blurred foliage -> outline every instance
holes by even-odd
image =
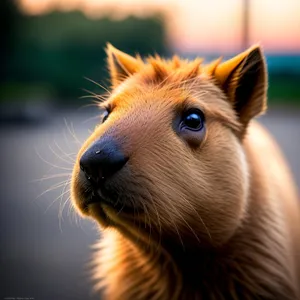
[[[15,4],[13,0],[0,0],[0,36],[1,40],[0,55],[0,79],[3,79],[5,75],[9,69],[10,58],[16,46],[15,43],[15,39],[17,35],[18,26],[19,22],[19,14],[16,8]]]
[[[46,15],[32,16],[24,16],[14,10],[10,0],[6,0],[5,9],[2,1],[2,29],[9,24],[10,31],[6,32],[2,30],[1,34],[5,36],[8,47],[1,56],[5,62],[6,66],[1,75],[0,91],[2,98],[37,97],[44,93],[44,96],[59,99],[69,99],[76,100],[80,96],[87,94],[80,89],[87,86],[95,92],[96,85],[92,86],[83,78],[86,77],[98,82],[103,82],[107,77],[104,48],[108,41],[118,48],[132,54],[138,53],[142,55],[158,53],[163,55],[167,54],[166,36],[162,19],[158,16],[152,18],[142,19],[131,17],[120,21],[116,21],[106,18],[95,20],[88,19],[79,11],[67,13],[55,12]],[[7,14],[3,13],[6,8]]]
[[[106,56],[104,50],[106,43],[110,42],[118,48],[131,54],[139,53],[143,56],[156,53],[164,55],[169,54],[163,17],[159,16],[143,19],[132,17],[119,21],[104,18],[96,20],[88,19],[79,11],[65,13],[61,12],[53,12],[46,15],[32,16],[23,15],[17,8],[13,0],[0,0],[0,35],[1,39],[0,56],[0,100],[8,101],[12,100],[45,99],[75,103],[82,96],[88,94],[81,89],[86,88],[99,94],[104,91],[84,79],[86,77],[107,86]],[[290,56],[267,56],[269,69],[269,99],[274,102],[280,102],[283,98],[285,102],[300,103],[300,55]]]
[[[300,69],[298,74],[294,74],[286,73],[288,74],[280,73],[269,73],[269,81],[268,98],[271,103],[275,103],[290,104],[300,105]]]
[[[267,61],[269,76],[269,88],[268,95],[270,100],[274,103],[281,103],[285,104],[287,103],[296,104],[300,105],[300,53],[295,53],[291,54],[267,54]]]

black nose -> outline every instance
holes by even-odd
[[[120,149],[113,140],[105,138],[106,139],[100,139],[93,144],[82,156],[80,160],[80,166],[81,170],[85,173],[87,178],[96,182],[107,179],[107,178],[112,176],[124,166],[128,160],[128,157],[125,156]]]

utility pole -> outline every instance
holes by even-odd
[[[245,50],[249,45],[249,25],[250,17],[249,19],[250,7],[250,0],[243,0],[242,15],[242,50]]]

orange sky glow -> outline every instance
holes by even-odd
[[[20,6],[28,14],[41,14],[55,9],[66,11],[77,9],[82,10],[89,18],[97,18],[108,14],[114,18],[123,18],[129,15],[134,15],[145,17],[157,12],[161,12],[165,15],[169,41],[174,48],[184,52],[210,51],[221,52],[234,52],[242,49],[242,22],[243,0],[137,0],[19,0]],[[267,52],[295,52],[300,53],[300,0],[249,0],[250,4],[249,15],[249,44],[260,42]]]

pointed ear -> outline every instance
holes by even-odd
[[[257,44],[244,52],[223,63],[219,64],[215,69],[213,75],[233,106],[245,130],[250,120],[257,115],[263,113],[266,109],[267,77],[267,71],[264,56],[261,49]]]
[[[111,82],[113,87],[115,87],[128,77],[136,72],[140,70],[140,69],[143,64],[142,60],[139,58],[135,58],[117,49],[110,44],[107,44],[106,50],[108,66],[111,78]]]

